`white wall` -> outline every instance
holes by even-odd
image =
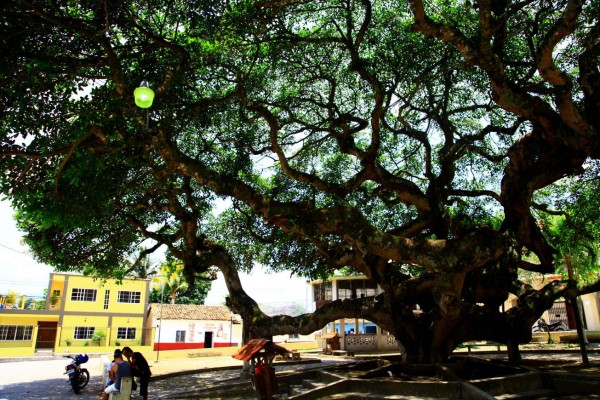
[[[587,329],[591,331],[600,331],[600,299],[597,293],[591,293],[580,297],[582,302],[586,320],[587,324]]]
[[[230,341],[231,330],[233,327],[233,334],[235,337],[238,323],[231,325],[231,321],[185,320],[162,320],[162,325],[160,320],[154,320],[153,323],[156,328],[155,339],[155,343],[174,343],[176,340],[176,331],[185,331],[185,343],[204,343],[205,337],[205,332],[213,332],[212,339],[214,343],[241,343],[241,338],[232,337]]]

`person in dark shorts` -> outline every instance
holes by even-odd
[[[140,394],[144,400],[148,400],[148,385],[150,380],[151,374],[150,368],[148,363],[144,356],[139,352],[133,352],[130,347],[124,347],[122,350],[123,355],[126,357],[131,367],[132,375],[139,377],[140,381]]]

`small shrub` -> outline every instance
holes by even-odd
[[[105,332],[102,330],[98,330],[96,331],[95,331],[91,338],[91,342],[95,343],[96,345],[100,345],[100,344],[104,339],[105,341],[106,336]]]

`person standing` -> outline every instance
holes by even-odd
[[[132,370],[133,376],[136,376],[140,378],[140,394],[143,398],[143,400],[148,400],[148,386],[150,379],[151,375],[150,367],[147,361],[143,355],[139,352],[133,352],[130,347],[124,347],[122,350],[123,355],[126,357]]]
[[[121,385],[121,381],[123,377],[132,377],[131,370],[129,363],[124,360],[122,352],[119,348],[114,351],[114,363],[109,372],[109,377],[114,383],[106,387],[103,393],[102,398],[104,400],[108,400],[110,393],[116,393],[120,392]]]

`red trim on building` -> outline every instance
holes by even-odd
[[[215,348],[226,347],[236,347],[239,345],[236,343],[231,343],[225,342],[223,343],[213,343],[213,345]]]
[[[160,345],[160,351],[177,350],[204,349],[204,342],[196,343],[167,343],[163,342],[161,343],[154,343],[154,351],[159,350],[159,345]],[[237,343],[230,343],[213,343],[214,348],[223,347],[233,347],[237,346]]]

